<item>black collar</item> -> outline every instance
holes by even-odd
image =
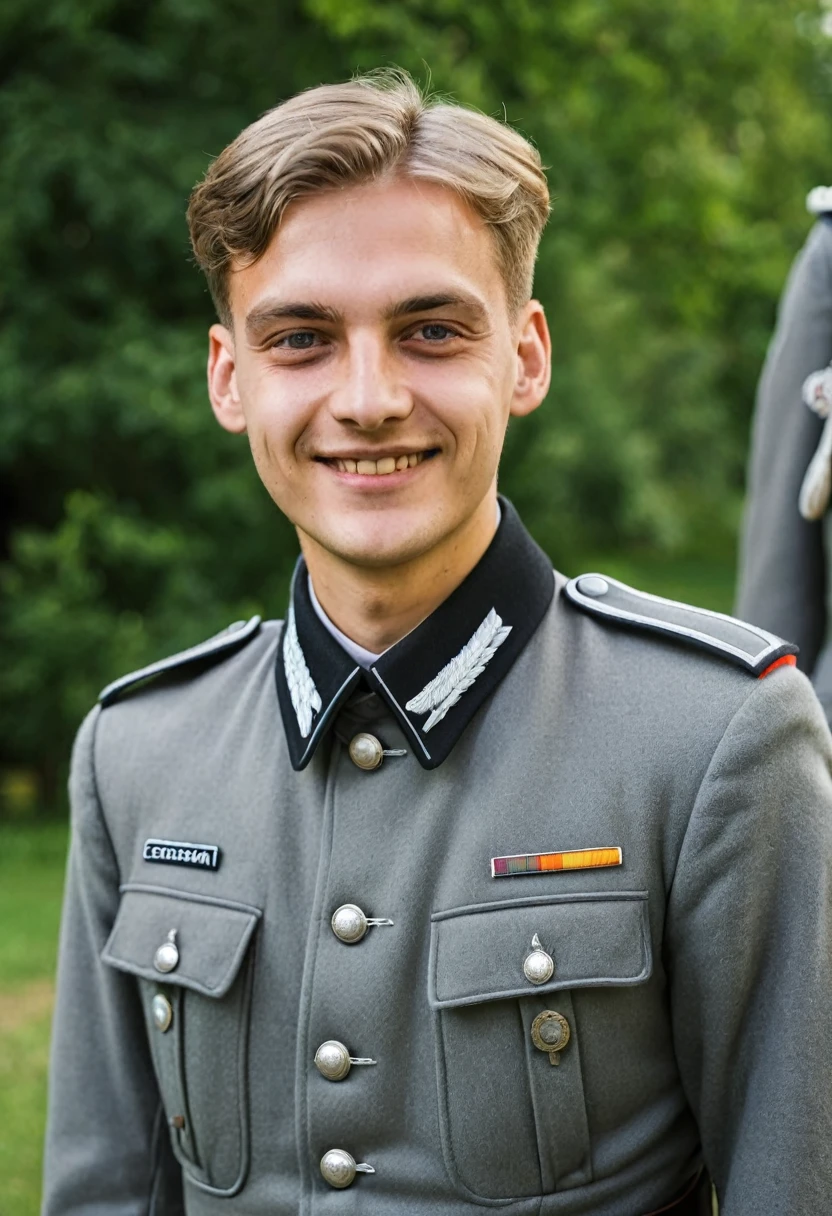
[[[511,504],[501,497],[502,519],[491,545],[467,578],[426,620],[378,659],[368,672],[359,667],[324,626],[312,606],[305,563],[299,559],[294,576],[287,618],[277,655],[276,676],[278,695],[292,766],[299,771],[307,765],[321,739],[361,679],[384,700],[400,724],[423,768],[433,769],[444,761],[473,716],[514,664],[545,615],[555,592],[552,564],[528,534]]]

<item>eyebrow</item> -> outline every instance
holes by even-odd
[[[246,318],[245,329],[250,337],[256,334],[266,325],[282,320],[314,321],[336,323],[344,318],[337,310],[315,302],[292,302],[266,301],[253,309]],[[429,312],[448,307],[462,307],[473,313],[477,320],[484,320],[487,316],[487,308],[477,297],[464,293],[442,292],[408,298],[397,302],[384,311],[384,320],[391,320],[414,314]]]
[[[341,315],[335,310],[317,303],[285,302],[267,301],[255,308],[247,315],[245,323],[246,332],[250,337],[264,326],[278,320],[295,320],[337,322]]]
[[[475,296],[465,293],[442,293],[412,297],[398,302],[385,312],[385,319],[394,319],[416,313],[427,312],[448,307],[462,307],[467,309],[479,318],[485,318],[487,314],[486,306]]]

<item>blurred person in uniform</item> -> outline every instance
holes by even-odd
[[[831,536],[828,508],[832,478],[832,369],[828,367],[832,354],[832,188],[818,186],[808,194],[807,208],[818,218],[792,267],[779,305],[777,321],[759,383],[753,423],[747,501],[742,538],[736,615],[791,640],[799,647],[798,666],[810,677],[828,718],[832,722],[832,648],[829,644],[829,598],[832,591]]]
[[[638,592],[605,575],[561,576],[496,489],[506,423],[539,407],[549,387],[550,343],[543,310],[531,293],[535,255],[550,203],[538,152],[506,124],[424,96],[398,73],[312,89],[267,113],[220,154],[190,199],[191,239],[220,315],[209,342],[209,396],[220,426],[247,436],[260,479],[297,529],[301,550],[284,622],[252,620],[108,686],[78,734],[71,773],[72,837],[61,942],[45,1165],[44,1216],[375,1216],[456,1216],[492,1208],[527,1216],[706,1216],[714,1181],[723,1216],[822,1212],[832,1189],[831,741],[821,709],[787,642],[751,625]]]

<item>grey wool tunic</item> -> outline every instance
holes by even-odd
[[[713,647],[703,640],[705,614],[620,590],[608,615],[591,608],[600,580],[565,586],[505,504],[498,536],[474,573],[426,622],[363,674],[318,621],[298,577],[287,624],[254,622],[107,691],[77,736],[71,779],[73,828],[60,956],[45,1174],[44,1216],[458,1216],[489,1208],[521,1216],[636,1216],[671,1202],[705,1162],[719,1193],[721,1216],[821,1213],[832,1194],[831,736],[808,680],[787,664],[760,678],[716,652],[744,630],[715,618]],[[620,848],[621,865],[534,870],[534,856]],[[318,1047],[333,1040],[371,1063],[332,1081],[314,1065]],[[558,1013],[570,1032],[555,1065],[531,1034],[539,1015]],[[378,921],[352,944],[333,932],[332,915],[347,904]],[[319,1166],[332,1149],[373,1170],[334,1188]],[[350,743],[365,732],[391,753],[371,772],[351,760]],[[479,660],[445,670],[478,635]],[[535,949],[553,963],[535,978],[525,968]],[[529,855],[525,870],[491,859]]]

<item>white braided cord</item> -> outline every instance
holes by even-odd
[[[299,641],[293,606],[290,602],[286,624],[286,633],[283,650],[284,670],[293,707],[295,711],[301,736],[306,739],[311,732],[313,713],[321,711],[322,701],[308,667]]]

